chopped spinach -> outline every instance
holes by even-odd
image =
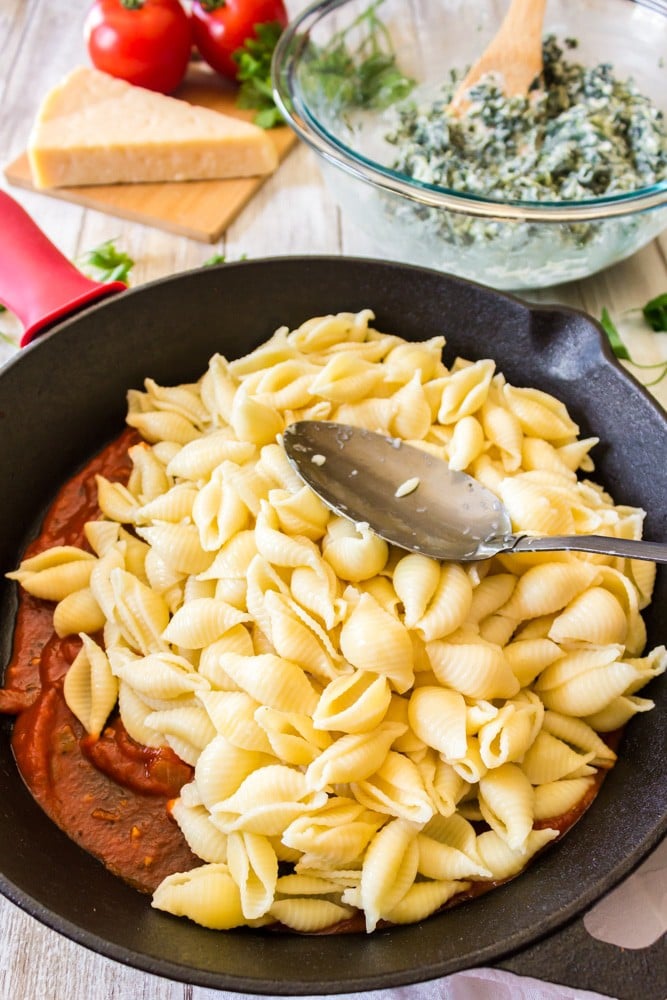
[[[591,67],[568,61],[552,35],[543,44],[544,75],[526,96],[506,97],[499,79],[489,74],[470,90],[471,106],[462,117],[449,112],[448,106],[462,72],[443,86],[438,98],[420,104],[412,101],[398,108],[396,125],[385,138],[398,149],[392,168],[417,180],[471,194],[514,201],[558,201],[581,200],[633,191],[667,178],[667,135],[663,116],[649,98],[641,94],[632,80],[619,81],[608,62]]]

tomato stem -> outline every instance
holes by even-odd
[[[141,9],[144,5],[145,0],[120,0],[121,6],[129,10],[137,10]]]
[[[227,0],[199,0],[200,6],[207,12],[212,12],[226,6]]]

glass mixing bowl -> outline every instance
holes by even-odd
[[[326,0],[311,6],[293,20],[280,39],[273,61],[274,96],[290,126],[317,152],[325,181],[342,209],[371,239],[370,251],[387,258],[433,267],[504,289],[538,288],[587,276],[634,253],[667,227],[667,179],[630,192],[578,201],[504,201],[420,182],[392,168],[397,148],[385,139],[394,126],[397,104],[381,109],[358,108],[347,102],[335,76],[327,80],[319,58],[342,37],[349,52],[365,40],[369,0]],[[633,79],[639,89],[665,114],[667,110],[667,3],[663,0],[549,0],[543,33],[555,35],[559,43],[576,38],[577,48],[567,58],[590,67],[609,62],[617,79]],[[508,2],[490,0],[382,0],[373,5],[387,32],[376,33],[376,40],[392,49],[399,69],[417,84],[405,101],[434,94],[454,69],[464,70],[478,57],[499,27]]]

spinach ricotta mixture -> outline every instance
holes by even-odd
[[[385,138],[398,150],[392,168],[419,181],[477,195],[514,201],[563,201],[588,199],[632,191],[667,178],[667,134],[663,115],[648,98],[640,93],[632,80],[619,81],[608,62],[590,68],[568,61],[552,35],[543,44],[544,72],[527,96],[505,97],[499,80],[489,74],[470,90],[471,105],[467,113],[457,118],[446,110],[462,73],[454,72],[435,99],[418,104],[414,100],[396,110],[397,121]],[[570,39],[562,44],[571,49],[577,44]]]

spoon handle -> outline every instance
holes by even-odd
[[[561,536],[541,537],[521,536],[517,538],[516,543],[509,545],[507,550],[514,552],[558,551],[570,550],[667,563],[667,543],[592,535],[577,535],[573,536]]]

